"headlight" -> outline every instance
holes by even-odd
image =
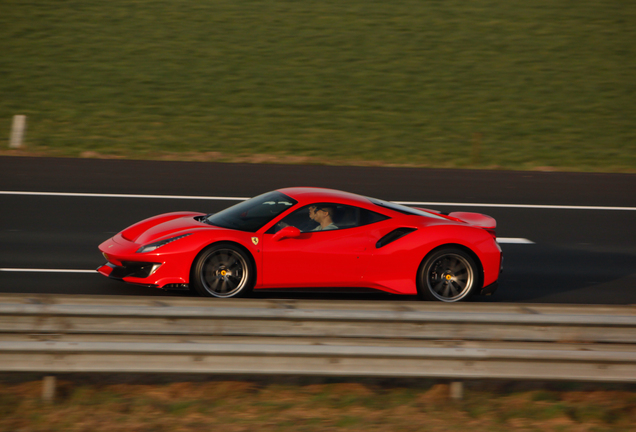
[[[192,234],[190,233],[182,235],[163,240],[154,243],[148,244],[143,246],[137,250],[137,253],[144,253],[153,251],[159,248],[160,247],[172,242],[188,236]]]

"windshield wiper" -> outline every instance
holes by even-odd
[[[195,217],[195,221],[196,220],[203,223],[211,225],[208,221],[208,218],[214,214],[215,213],[210,213],[203,216],[201,216]]]

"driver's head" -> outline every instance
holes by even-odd
[[[314,220],[317,222],[321,223],[325,218],[329,218],[329,220],[332,220],[334,213],[334,208],[327,206],[309,206],[309,215],[310,219]]]
[[[334,208],[332,207],[321,207],[319,210],[323,212],[331,219],[333,219],[334,213]]]

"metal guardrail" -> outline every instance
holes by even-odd
[[[629,306],[609,306],[458,304],[442,304],[396,301],[339,301],[163,298],[159,301],[147,298],[123,297],[23,295],[0,295],[0,371],[23,371],[48,373],[79,372],[255,374],[284,374],[352,376],[441,377],[453,379],[480,378],[535,379],[636,382],[636,308]]]

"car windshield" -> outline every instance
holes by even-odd
[[[243,231],[251,232],[255,232],[276,217],[297,203],[298,202],[279,192],[274,191],[250,199],[235,205],[224,210],[206,217],[203,222],[216,226]]]
[[[373,198],[369,198],[371,202],[379,206],[391,209],[392,210],[400,212],[404,214],[423,216],[445,220],[445,218],[441,216],[421,210],[414,208],[394,203]]]

